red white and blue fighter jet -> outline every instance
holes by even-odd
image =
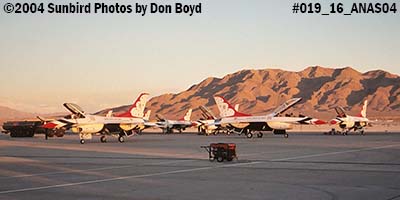
[[[86,114],[79,106],[73,103],[63,103],[64,107],[70,111],[71,115],[45,123],[42,127],[53,130],[62,129],[68,130],[69,128],[74,133],[80,134],[80,143],[84,144],[86,139],[92,139],[92,134],[99,134],[101,142],[106,142],[106,136],[111,135],[117,137],[119,142],[124,142],[126,137],[133,135],[133,132],[143,130],[145,121],[143,118],[143,113],[150,94],[145,93],[141,93],[129,110],[121,114],[114,116],[109,112],[106,116],[102,116],[90,114]]]
[[[257,137],[261,138],[263,135],[262,131],[271,131],[275,134],[283,134],[287,139],[288,135],[286,130],[292,129],[293,125],[300,124],[311,124],[313,125],[326,124],[326,122],[322,120],[304,116],[294,117],[280,117],[279,115],[295,105],[302,99],[300,98],[294,98],[287,101],[283,104],[275,109],[272,113],[265,115],[261,115],[255,116],[239,112],[226,100],[220,96],[215,96],[214,99],[220,112],[221,119],[216,119],[214,123],[209,124],[209,127],[225,127],[234,132],[241,134],[245,134],[249,138],[253,138],[253,133],[257,131]]]

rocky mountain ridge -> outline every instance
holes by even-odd
[[[247,113],[256,114],[268,113],[283,102],[294,97],[301,97],[302,101],[291,111],[309,115],[335,116],[333,108],[337,106],[341,106],[348,110],[349,114],[358,114],[363,100],[368,99],[368,113],[377,116],[400,114],[400,76],[381,70],[375,70],[362,73],[350,67],[336,69],[317,66],[313,66],[298,72],[288,71],[277,69],[242,70],[225,76],[221,78],[211,77],[205,79],[201,82],[193,85],[188,89],[176,94],[166,94],[154,97],[147,103],[147,109],[152,109],[152,118],[156,112],[168,117],[177,119],[184,115],[187,109],[194,108],[194,119],[200,117],[199,105],[204,105],[210,107],[213,112],[218,113],[213,99],[213,95],[222,95],[233,104],[240,104],[240,110]],[[114,108],[114,112],[126,110],[128,106],[122,106],[118,108]]]

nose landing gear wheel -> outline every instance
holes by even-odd
[[[100,140],[102,143],[106,143],[107,141],[105,136],[101,136]]]
[[[284,134],[284,138],[288,138],[290,136],[288,134]]]
[[[247,138],[252,138],[253,136],[253,134],[252,133],[248,133],[246,134]]]
[[[85,142],[84,138],[83,140],[82,138],[80,141],[81,144],[84,144]]]
[[[122,143],[125,141],[125,140],[123,136],[119,136],[118,139],[119,142]]]
[[[258,138],[262,138],[263,137],[263,133],[258,133],[257,136]]]

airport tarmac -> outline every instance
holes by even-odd
[[[33,138],[12,138],[4,134],[0,134],[0,199],[55,199],[59,200],[68,199],[220,199],[383,199],[400,199],[400,133],[368,133],[364,136],[356,135],[343,136],[339,135],[332,136],[319,133],[291,133],[289,138],[267,134],[262,138],[247,139],[243,136],[232,135],[202,136],[194,134],[173,134],[169,135],[153,134],[143,134],[129,138],[125,143],[119,143],[116,138],[109,138],[107,143],[101,143],[98,136],[81,146],[77,135],[67,135],[63,138],[52,138],[45,142],[43,135],[38,135]],[[237,144],[238,160],[221,163],[208,161],[208,153],[199,147],[213,142],[231,142]]]

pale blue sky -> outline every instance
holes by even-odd
[[[196,1],[188,0],[182,2],[193,3],[203,2],[203,13],[190,17],[186,15],[149,15],[142,17],[135,14],[119,15],[94,14],[88,15],[12,15],[0,10],[0,75],[0,104],[22,110],[48,112],[63,111],[62,104],[66,101],[73,101],[90,111],[112,106],[131,103],[141,91],[148,91],[154,96],[169,92],[179,92],[210,76],[221,76],[241,69],[280,68],[287,70],[298,71],[308,66],[315,65],[334,67],[352,66],[358,70],[363,72],[373,69],[382,69],[400,75],[400,39],[400,14],[379,15],[331,16],[293,14],[291,10],[294,1],[266,0],[202,0]],[[168,2],[172,3],[176,1],[137,1],[143,3],[156,2]],[[135,3],[136,1],[119,0],[110,2]],[[70,2],[62,0],[52,2]],[[323,4],[326,10],[329,4]]]

